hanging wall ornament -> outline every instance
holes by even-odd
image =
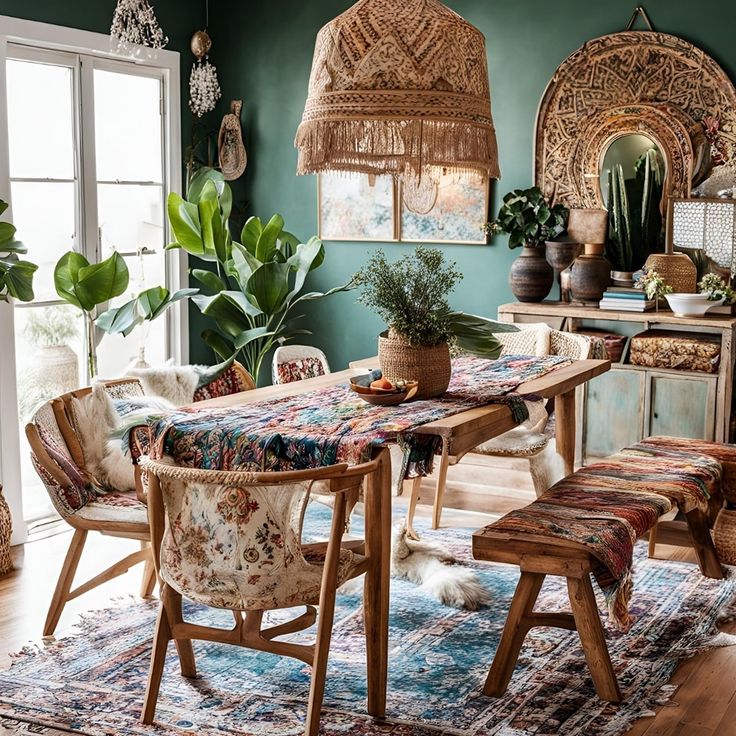
[[[218,138],[218,155],[220,167],[225,179],[229,181],[239,178],[245,170],[247,163],[247,156],[243,141],[240,119],[242,108],[242,100],[233,100],[230,104],[231,112],[223,117]]]
[[[116,50],[131,51],[138,54],[141,46],[157,49],[163,48],[168,42],[168,38],[164,34],[157,20],[152,7],[147,0],[118,0],[114,13],[110,31],[112,48]]]
[[[192,112],[199,117],[214,109],[216,103],[221,97],[221,92],[216,72],[216,67],[209,62],[208,53],[211,47],[211,40],[206,31],[196,31],[191,40],[190,47],[197,60],[193,65],[190,77],[190,97],[189,106]]]

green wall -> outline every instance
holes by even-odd
[[[284,215],[288,228],[304,239],[317,232],[316,177],[295,177],[296,156],[292,141],[303,110],[316,31],[325,23],[351,5],[351,0],[283,0],[247,3],[222,0],[215,5],[211,31],[215,61],[224,91],[222,112],[230,99],[243,97],[248,168],[235,192],[248,201],[250,212],[266,218],[276,211]],[[547,82],[561,61],[588,39],[625,28],[635,4],[629,0],[610,0],[606,4],[584,0],[446,0],[447,4],[479,28],[486,36],[494,113],[503,179],[494,186],[491,208],[494,213],[504,192],[531,184],[533,132],[537,106]],[[736,6],[717,0],[703,0],[696,4],[682,0],[650,0],[646,6],[657,30],[683,36],[711,53],[732,77],[736,67],[736,46],[733,41]],[[376,354],[376,335],[382,327],[378,319],[355,302],[355,294],[340,294],[313,306],[306,320],[314,333],[310,341],[324,348],[334,368],[343,368],[350,359]],[[451,301],[457,308],[493,316],[498,305],[512,299],[506,278],[514,255],[500,237],[493,246],[441,246],[466,276]],[[346,281],[376,247],[365,243],[328,243],[325,265],[312,275],[312,288],[327,288]],[[404,244],[381,245],[392,258],[412,248]]]

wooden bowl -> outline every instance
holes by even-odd
[[[413,398],[418,389],[418,381],[406,381],[406,390],[401,391],[394,389],[370,389],[370,383],[381,377],[380,371],[374,371],[365,375],[350,378],[350,387],[358,396],[369,404],[383,406],[393,406],[398,405]]]

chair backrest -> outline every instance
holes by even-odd
[[[226,396],[245,391],[251,390],[256,388],[256,384],[252,376],[239,362],[235,361],[232,365],[217,378],[207,384],[196,389],[193,398],[194,402]]]
[[[302,345],[289,345],[278,347],[274,354],[272,366],[272,378],[274,384],[282,384],[330,374],[330,367],[324,352],[315,347]]]
[[[585,360],[591,357],[593,346],[593,339],[588,336],[556,330],[551,330],[550,335],[550,354],[567,357],[574,360]]]
[[[513,332],[504,332],[495,334],[496,339],[502,344],[501,356],[512,355],[529,355],[539,357],[550,355],[550,327],[544,323],[518,324],[519,331]]]
[[[337,465],[300,471],[258,473],[193,469],[144,458],[139,465],[148,478],[153,549],[160,549],[159,571],[164,581],[185,596],[210,606],[246,610],[279,608],[305,603],[305,595],[319,591],[322,567],[310,561],[301,540],[301,526],[311,486],[315,481],[327,481],[334,492],[357,492],[364,478],[378,468],[376,461],[357,466]],[[162,506],[162,519],[157,516],[159,502]]]

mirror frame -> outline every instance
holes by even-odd
[[[648,136],[658,145],[665,160],[666,178],[663,196],[689,197],[694,169],[699,171],[703,158],[710,153],[701,122],[705,116],[713,116],[720,121],[720,135],[729,161],[736,153],[736,89],[721,67],[706,53],[679,37],[651,31],[626,31],[592,39],[563,61],[546,88],[539,107],[535,137],[534,170],[535,182],[549,198],[574,208],[603,207],[599,181],[602,159],[612,140],[628,133],[640,133]]]

